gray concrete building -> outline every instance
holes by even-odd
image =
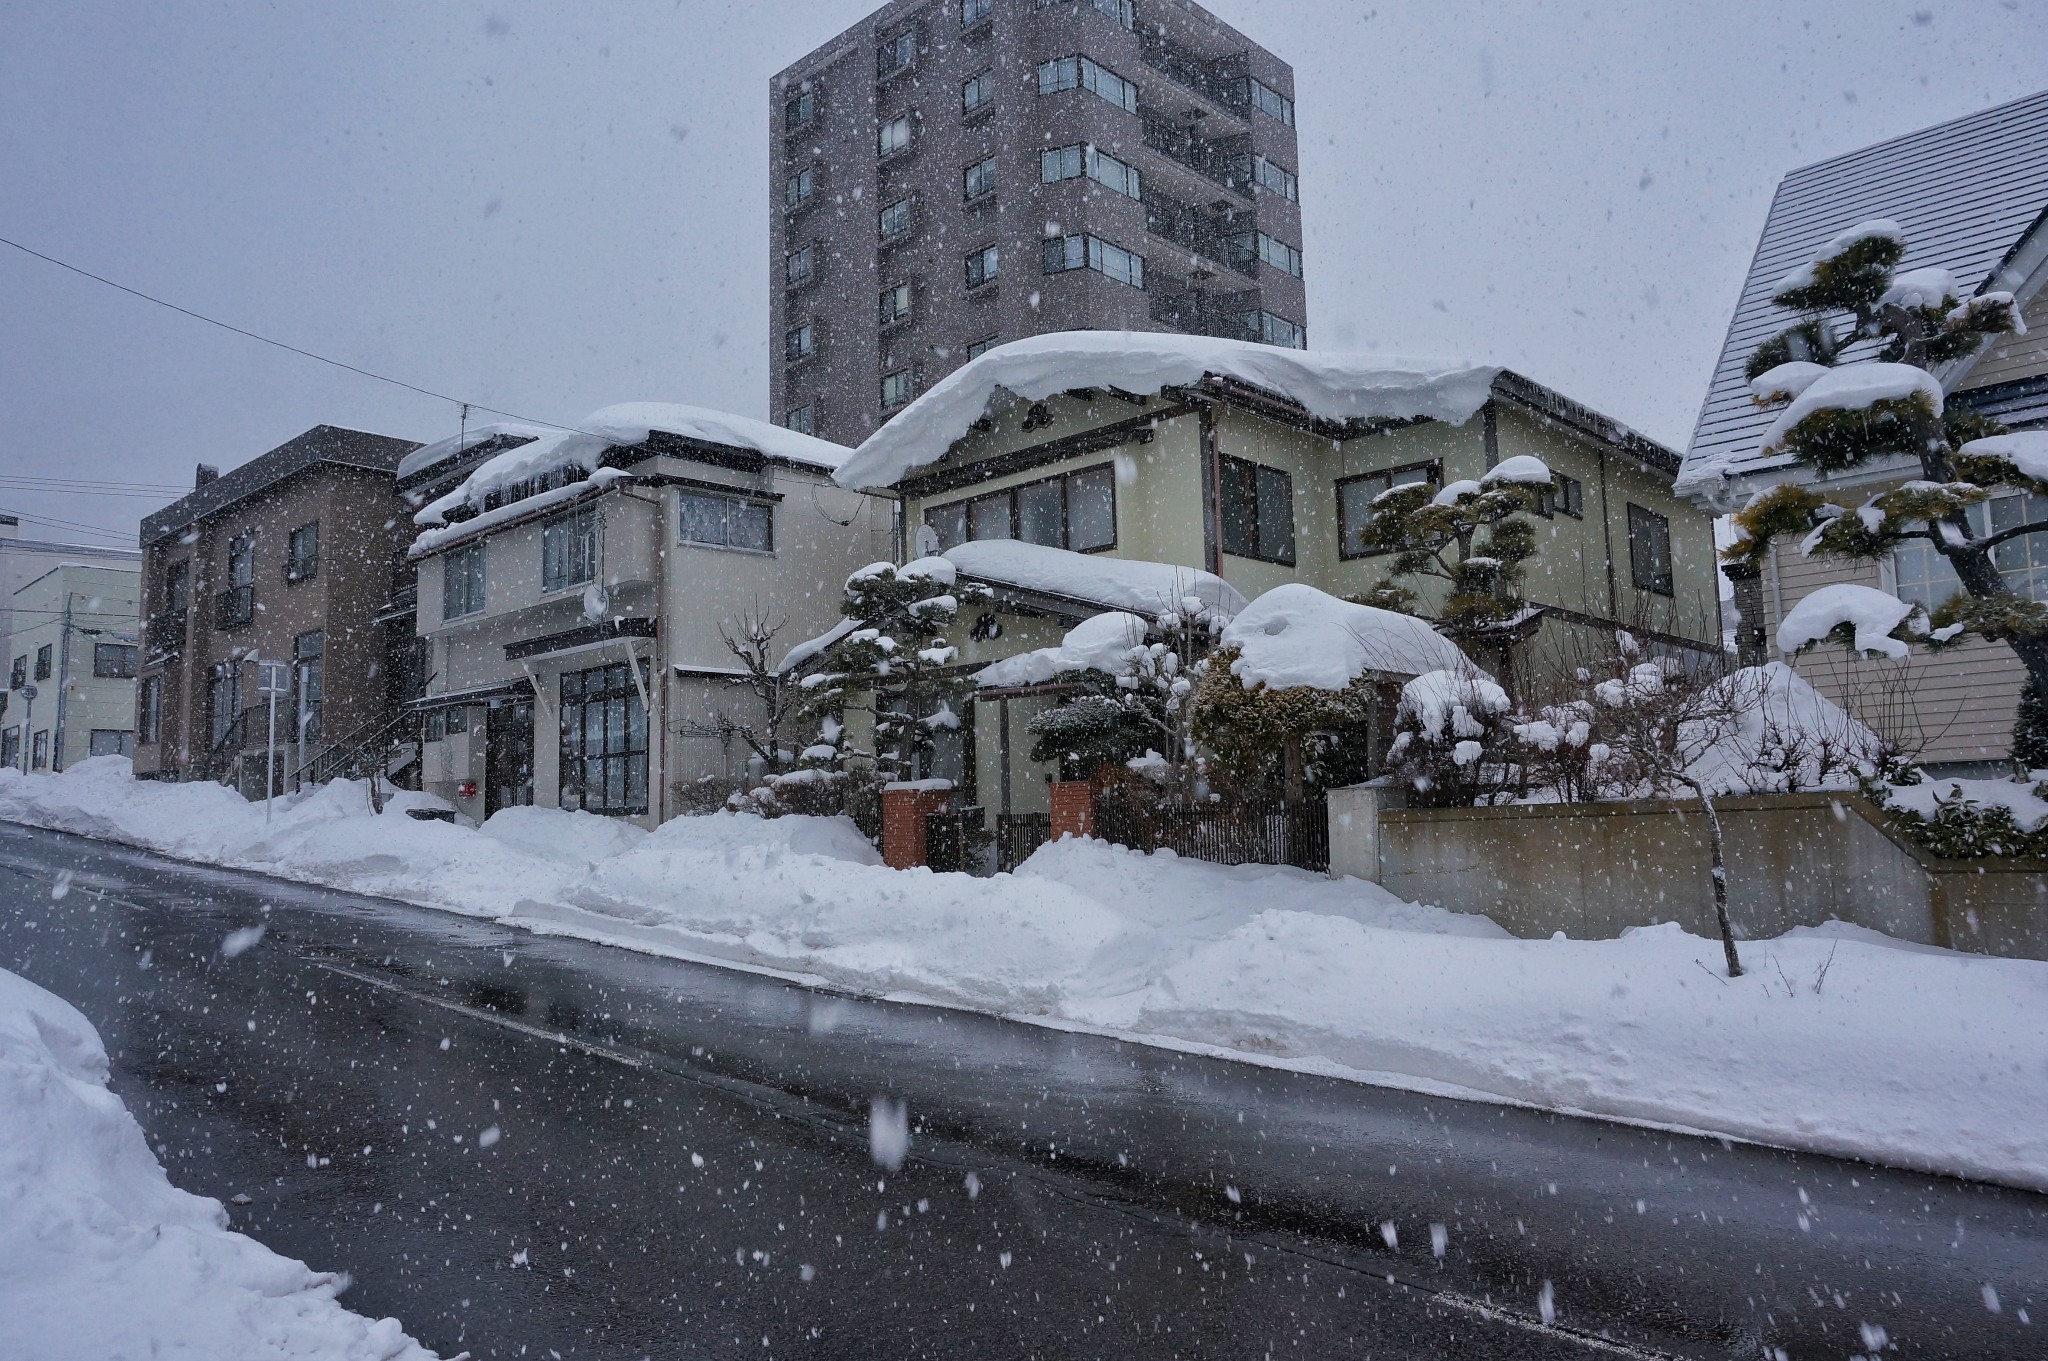
[[[923,390],[992,345],[1052,331],[1106,329],[1179,332],[1305,346],[1306,329],[1292,68],[1188,0],[895,0],[774,77],[770,86],[771,415],[784,426],[855,445]]]

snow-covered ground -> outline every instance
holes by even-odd
[[[1012,875],[986,879],[888,870],[844,821],[723,814],[676,820],[651,833],[585,814],[516,808],[475,829],[403,817],[415,794],[374,818],[359,786],[337,783],[280,805],[266,830],[261,808],[218,786],[137,783],[121,758],[96,758],[55,777],[0,773],[0,818],[86,833],[209,861],[664,954],[727,963],[867,993],[956,1006],[1408,1088],[1525,1103],[2048,1189],[2048,964],[1931,951],[1842,925],[1744,945],[1747,977],[1722,978],[1719,945],[1665,925],[1610,940],[1515,940],[1486,918],[1403,902],[1372,885],[1268,866],[1222,867],[1084,841],[1049,844]]]
[[[217,1358],[319,1358],[323,1361],[428,1361],[433,1356],[407,1336],[394,1318],[371,1322],[336,1302],[346,1278],[315,1271],[229,1229],[221,1204],[173,1188],[126,1107],[105,1087],[109,1063],[96,1030],[72,1005],[13,974],[0,969],[0,1356],[48,1361],[107,1361],[112,1358],[212,1361]]]

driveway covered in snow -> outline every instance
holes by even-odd
[[[366,1315],[395,1315],[427,1346],[488,1356],[788,1355],[1335,1355],[1843,1355],[1892,1343],[1900,1355],[2038,1355],[2048,1274],[2048,1200],[2031,1194],[1720,1142],[1363,1086],[930,1007],[864,1000],[251,875],[185,866],[112,845],[0,824],[0,963],[73,1001],[103,1033],[123,1095],[178,1186],[237,1203],[234,1223],[276,1249],[356,1276],[345,1302]],[[906,1110],[907,1157],[889,1112]]]

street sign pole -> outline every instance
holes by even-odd
[[[32,726],[33,704],[38,694],[38,688],[32,683],[24,686],[21,692],[25,701],[21,740],[19,755],[21,772],[26,775],[31,771],[30,752],[32,740]]]

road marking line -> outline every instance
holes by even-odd
[[[647,1062],[609,1048],[570,1036],[560,1031],[550,1031],[484,1008],[477,1008],[409,988],[395,982],[307,956],[298,956],[305,964],[346,977],[357,982],[481,1021],[519,1032],[532,1037],[637,1069],[651,1068]]]

